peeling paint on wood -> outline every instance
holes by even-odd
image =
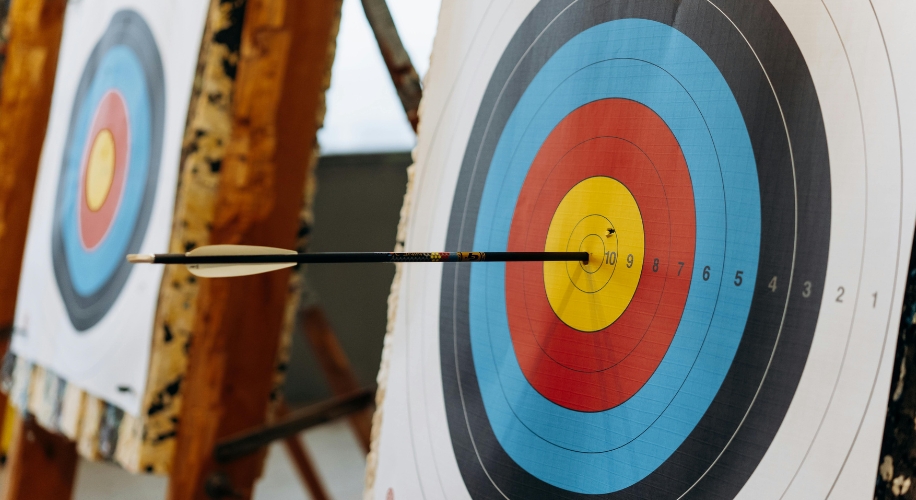
[[[314,163],[317,131],[324,114],[323,94],[327,87],[340,10],[340,1],[248,0],[243,37],[232,101],[232,135],[219,166],[220,179],[210,235],[210,243],[234,243],[289,247],[296,246],[304,211],[308,212],[311,186],[307,186]],[[204,485],[213,473],[220,473],[243,498],[250,495],[254,480],[260,475],[263,453],[218,467],[211,458],[215,439],[264,423],[275,403],[298,294],[297,275],[288,271],[231,280],[201,281],[197,302],[200,312],[192,326],[193,338],[188,369],[182,385],[183,398],[175,459],[168,493],[175,498],[205,498]]]

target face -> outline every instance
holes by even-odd
[[[78,331],[84,331],[98,323],[109,311],[125,285],[131,269],[124,256],[138,251],[147,231],[157,188],[165,115],[165,94],[162,63],[155,39],[143,18],[134,11],[120,11],[114,17],[88,59],[77,89],[64,148],[53,226],[52,253],[54,272],[71,322]]]
[[[429,81],[408,217],[406,249],[444,248],[448,251],[587,251],[588,263],[489,263],[401,268],[391,340],[375,493],[380,499],[388,488],[414,498],[854,498],[871,496],[886,399],[900,291],[916,208],[906,204],[900,103],[879,13],[869,2],[854,0],[531,1],[446,3]]]

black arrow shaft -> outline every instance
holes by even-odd
[[[588,252],[431,252],[421,253],[399,252],[337,252],[333,253],[306,253],[282,255],[236,255],[192,256],[184,254],[155,254],[153,263],[162,264],[253,264],[286,263],[314,264],[323,263],[365,263],[430,262],[434,263],[455,262],[527,262],[550,261],[574,261],[587,262],[589,258]]]

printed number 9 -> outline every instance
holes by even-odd
[[[633,266],[634,262],[634,258],[633,254],[629,254],[627,257],[627,267],[630,268]],[[656,258],[656,262],[657,264],[657,260]]]

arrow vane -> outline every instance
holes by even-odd
[[[515,262],[570,261],[589,262],[588,252],[426,252],[422,253],[404,252],[348,252],[326,253],[299,253],[289,250],[276,248],[236,245],[213,245],[201,247],[184,254],[133,254],[127,256],[127,262],[157,264],[185,264],[192,274],[203,277],[230,277],[263,273],[294,266],[298,264],[426,262],[435,263],[458,262]]]

